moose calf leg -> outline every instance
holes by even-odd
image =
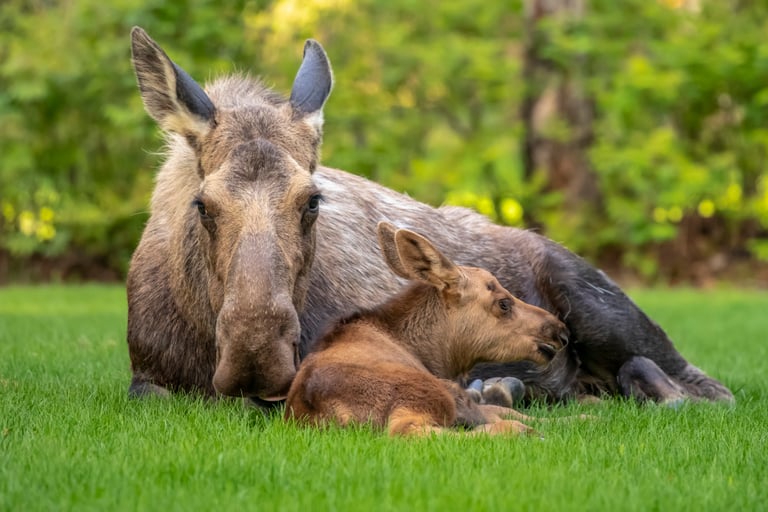
[[[390,414],[387,428],[390,436],[400,435],[407,436],[413,435],[418,436],[426,436],[435,433],[443,433],[446,429],[438,425],[432,415],[402,407],[396,409]]]
[[[522,421],[536,421],[536,418],[526,415],[514,409],[506,407],[490,404],[482,404],[478,406],[484,414],[486,418],[490,419],[496,417],[498,422],[503,418],[513,418]]]
[[[481,425],[468,432],[469,435],[487,434],[491,435],[506,434],[511,434],[518,435],[522,434],[529,435],[535,435],[542,437],[539,433],[532,428],[520,422],[513,420],[500,420],[494,422]]]
[[[622,394],[627,397],[633,397],[639,401],[652,400],[664,403],[674,402],[685,399],[687,394],[683,388],[675,382],[653,361],[645,357],[635,355],[622,365],[618,372],[617,379]]]

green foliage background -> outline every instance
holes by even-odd
[[[255,1],[6,0],[0,7],[0,247],[14,258],[78,256],[124,272],[143,226],[162,140],[141,104],[130,63],[129,32],[132,25],[142,25],[178,63],[200,81],[234,70],[248,70],[287,93],[300,60],[303,40],[311,36],[323,42],[335,69],[336,87],[326,109],[325,164],[367,176],[434,205],[446,202],[471,206],[505,224],[523,225],[523,214],[538,221],[548,235],[599,263],[605,254],[615,254],[621,264],[649,278],[664,276],[665,250],[689,239],[693,228],[700,255],[741,254],[755,260],[768,258],[768,37],[768,4],[733,0],[700,0],[695,10],[674,8],[675,1],[590,0],[584,19],[549,18],[540,26],[542,50],[554,72],[577,79],[595,101],[595,138],[589,154],[604,202],[577,215],[562,208],[559,191],[548,191],[543,172],[526,179],[521,162],[522,125],[520,110],[528,85],[521,78],[525,25],[522,1],[295,0]],[[552,137],[569,138],[568,130],[555,126]]]

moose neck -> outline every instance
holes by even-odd
[[[462,340],[457,340],[454,330],[449,320],[441,292],[429,285],[411,284],[403,292],[372,311],[371,319],[392,336],[395,341],[419,359],[431,373],[441,378],[453,379],[470,370],[475,362],[467,347],[462,347]]]

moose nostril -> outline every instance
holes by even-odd
[[[558,337],[563,347],[567,346],[569,342],[569,337],[567,332],[565,331],[560,331]]]
[[[299,345],[296,343],[293,344],[294,348],[294,365],[296,369],[298,369],[300,364],[300,356]]]

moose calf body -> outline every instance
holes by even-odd
[[[565,326],[550,313],[516,299],[488,272],[478,268],[456,266],[420,235],[383,222],[378,225],[379,241],[387,264],[398,276],[413,281],[406,289],[378,307],[352,315],[334,326],[319,342],[316,348],[303,362],[288,394],[286,416],[314,423],[333,421],[345,425],[350,422],[372,422],[375,426],[387,427],[391,434],[422,434],[461,424],[470,427],[491,424],[490,432],[524,431],[528,428],[515,421],[503,421],[498,414],[504,408],[476,405],[453,380],[481,361],[508,362],[525,359],[541,365],[549,362],[567,339]]]

